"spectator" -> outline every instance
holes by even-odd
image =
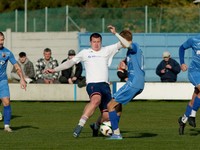
[[[120,78],[120,82],[126,82],[128,79],[128,75],[126,61],[124,58],[122,61],[121,60],[118,66],[117,72],[117,76]]]
[[[53,69],[58,66],[58,61],[51,56],[52,52],[51,54],[51,49],[47,48],[45,48],[43,52],[44,57],[37,60],[36,65],[36,82],[39,83],[47,83],[45,84],[59,83],[58,80],[59,73],[58,72],[47,74],[43,72],[46,69]]]
[[[156,73],[160,78],[162,83],[163,82],[176,82],[177,80],[177,74],[180,73],[180,66],[178,62],[170,57],[170,53],[167,51],[165,52],[163,52],[163,59],[157,67],[156,69]]]
[[[81,80],[82,76],[81,78],[82,70],[82,65],[80,61],[79,63],[78,63],[74,65],[70,68],[68,69],[62,70],[61,75],[59,79],[60,83],[75,84],[77,84],[80,78]],[[71,49],[72,50],[69,50],[68,54],[68,58],[63,60],[62,63],[73,58],[76,54],[75,51]]]
[[[25,52],[20,52],[19,55],[18,64],[21,68],[24,75],[25,81],[28,83],[33,83],[35,75],[34,66],[32,62],[28,59]],[[19,77],[15,68],[14,66],[11,72],[11,77],[13,81],[17,81],[18,82],[20,81],[20,77]]]

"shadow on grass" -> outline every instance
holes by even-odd
[[[145,138],[154,137],[158,135],[159,134],[151,133],[135,133],[135,135],[126,136],[126,135],[122,137],[125,138]],[[121,132],[123,133],[127,133],[127,131],[123,131],[125,132]],[[129,134],[130,134],[130,133],[129,132]]]
[[[35,129],[39,129],[39,127],[35,127],[28,125],[24,126],[14,127],[11,128],[16,131],[19,130],[29,128]]]
[[[22,129],[32,128],[33,129],[39,129],[39,127],[35,127],[28,125],[24,126],[22,126],[16,127],[17,126],[12,127],[14,126],[11,127],[14,132]],[[0,128],[0,130],[3,130],[5,128]]]
[[[196,136],[200,135],[200,129],[190,129],[191,133],[189,134],[192,136]]]
[[[11,119],[13,119],[18,118],[23,116],[12,115]]]

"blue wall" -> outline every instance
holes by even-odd
[[[164,51],[168,51],[171,53],[171,57],[178,61],[179,62],[178,52],[179,48],[180,45],[184,42],[190,37],[195,35],[197,34],[189,34],[183,33],[179,34],[171,33],[166,34],[162,33],[154,33],[150,34],[133,34],[133,41],[138,43],[140,46],[143,52],[144,56],[145,69],[146,77],[145,76],[146,81],[160,81],[160,79],[155,73],[155,69],[162,59],[162,54]],[[119,81],[119,80],[116,74],[117,70],[118,63],[124,58],[126,54],[126,50],[122,49],[114,58],[111,66],[109,72],[110,81]],[[91,47],[90,46],[89,38],[91,34],[92,33],[79,33],[79,51],[85,48]],[[109,33],[101,33],[103,39],[102,41],[102,45],[105,46],[112,44],[118,41],[118,40],[113,34]],[[185,63],[188,65],[191,59],[192,53],[191,49],[190,49],[186,51],[185,56]],[[187,72],[182,72],[178,74],[178,81],[188,81],[187,76]]]

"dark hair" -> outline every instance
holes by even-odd
[[[44,52],[51,52],[51,49],[50,48],[46,48],[45,47]]]
[[[95,38],[100,38],[101,42],[102,40],[102,36],[98,33],[94,33],[90,35],[90,41],[92,41],[92,37]]]
[[[124,38],[129,41],[132,41],[132,35],[131,31],[127,30],[122,30],[124,31],[120,32],[120,35]]]
[[[3,32],[0,32],[0,36],[3,36],[4,38],[4,36]]]
[[[24,52],[20,52],[19,55],[20,58],[25,57],[26,57],[26,53]]]

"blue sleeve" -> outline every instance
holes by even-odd
[[[184,61],[185,49],[182,44],[179,49],[179,54],[180,64],[184,64],[185,62]]]
[[[16,64],[17,62],[12,52],[10,52],[9,61],[10,61],[12,65]]]

